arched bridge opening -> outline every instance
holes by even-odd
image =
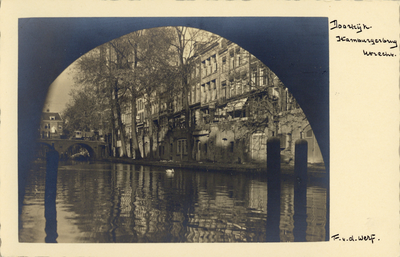
[[[67,147],[65,152],[60,153],[60,155],[61,159],[66,158],[74,159],[79,160],[89,160],[93,161],[97,159],[96,154],[93,148],[87,144],[83,143],[73,143],[68,148]]]
[[[74,158],[81,159],[86,159],[91,161],[103,159],[105,150],[105,145],[103,142],[95,141],[70,140],[60,139],[43,139],[37,141],[38,145],[46,146],[45,147],[40,147],[42,151],[46,152],[51,149],[58,152],[61,160],[74,159]],[[49,150],[42,150],[47,149]]]

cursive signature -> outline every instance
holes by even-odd
[[[366,235],[362,235],[356,236],[352,235],[349,237],[340,237],[339,234],[336,234],[330,237],[334,240],[333,241],[339,240],[337,241],[371,241],[373,245],[374,241],[375,240],[380,241],[380,239],[376,239],[376,235],[374,234]]]

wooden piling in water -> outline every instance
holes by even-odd
[[[267,188],[268,192],[267,209],[266,236],[266,242],[280,242],[280,230],[279,226],[280,222],[281,184],[281,176],[280,153],[280,139],[275,137],[267,139]]]
[[[56,150],[52,150],[46,153],[46,171],[45,194],[45,217],[46,221],[45,228],[46,235],[45,242],[48,243],[57,243],[56,239],[58,238],[57,229],[57,221],[56,204],[57,182],[57,178],[59,158],[59,154]]]
[[[295,142],[295,167],[294,169],[295,173],[294,198],[294,228],[293,233],[295,242],[302,242],[306,241],[307,217],[307,182],[308,178],[307,173],[307,159],[308,145],[307,141],[303,139],[300,139]]]

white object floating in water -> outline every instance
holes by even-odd
[[[174,169],[168,169],[167,168],[166,173],[172,174],[170,173],[174,173]]]

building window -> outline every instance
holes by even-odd
[[[236,84],[237,92],[236,90],[237,95],[241,95],[242,93],[242,87],[241,82],[239,79],[237,82],[236,80]]]
[[[216,82],[217,81],[213,80],[211,82],[211,86],[213,90],[212,91],[212,100],[216,100],[217,98]]]
[[[241,64],[241,57],[240,48],[239,48],[237,49],[236,50],[236,66],[240,66]]]
[[[260,72],[261,81],[261,85],[263,86],[267,85],[267,76],[266,71],[265,69],[261,69]]]
[[[50,118],[49,116],[50,120],[55,120],[55,116],[50,116]]]
[[[234,53],[232,50],[230,53],[230,69],[234,69],[235,68],[235,64]]]
[[[242,57],[242,63],[243,65],[247,63],[248,59],[247,61],[248,53],[248,52],[242,49],[242,55],[243,59]]]
[[[217,66],[216,57],[214,54],[211,58],[212,62],[212,73],[216,73],[217,71]]]
[[[313,136],[313,132],[311,129],[306,132],[306,136],[307,138],[311,138]]]
[[[222,98],[225,99],[226,99],[226,81],[223,81],[221,84]]]
[[[184,143],[184,154],[187,154],[188,150],[187,141],[185,138]]]
[[[235,96],[235,84],[232,82],[230,86],[231,87],[231,91],[230,96],[231,97]]]
[[[225,55],[222,59],[222,72],[225,72],[226,70],[226,59]]]
[[[252,72],[251,81],[251,83],[252,89],[253,87],[258,85],[257,80],[257,71],[255,68]]]
[[[204,61],[202,62],[203,72],[203,77],[207,76],[207,70],[206,61]]]
[[[201,88],[200,84],[197,84],[196,91],[196,102],[200,102],[201,101],[201,97],[200,99],[201,95]]]
[[[234,152],[234,142],[232,142],[234,141],[230,142],[230,152]]]
[[[187,153],[187,140],[185,139],[180,139],[178,140],[177,155],[185,154],[184,155],[188,154]]]
[[[191,104],[195,103],[195,89],[196,91],[195,86],[192,86],[191,89],[190,98],[190,102]]]
[[[247,81],[243,79],[242,82],[243,93],[247,93],[249,90],[249,86],[247,82],[245,82]]]

